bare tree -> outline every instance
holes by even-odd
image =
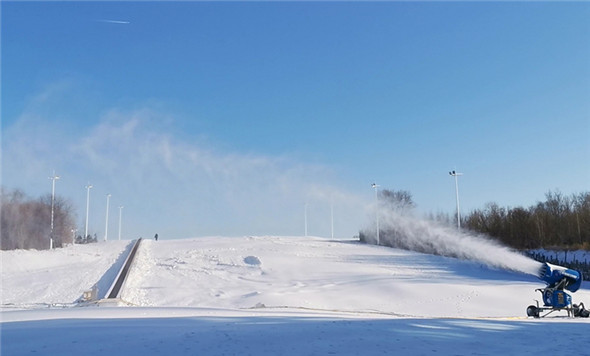
[[[414,208],[415,204],[412,199],[412,195],[410,192],[403,190],[396,191],[392,190],[384,189],[379,192],[379,194],[381,205],[383,208],[390,210],[403,213],[408,211]]]
[[[4,250],[15,249],[48,249],[50,245],[51,225],[51,196],[49,195],[36,200],[32,200],[26,197],[22,191],[16,190],[9,192],[2,188],[2,202],[0,215],[1,231],[0,248]],[[54,208],[54,229],[53,234],[55,247],[60,247],[73,241],[71,231],[74,226],[75,216],[71,203],[60,197],[56,197]]]

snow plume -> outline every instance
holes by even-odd
[[[379,214],[380,226],[380,244],[425,253],[435,254],[480,262],[489,266],[537,275],[541,264],[480,234],[463,231],[458,231],[454,228],[444,226],[435,222],[415,218],[408,213],[382,209]]]
[[[20,188],[32,197],[52,192],[47,178],[54,169],[61,178],[56,185],[56,194],[73,200],[78,216],[85,216],[87,183],[93,184],[90,193],[89,233],[104,236],[106,194],[112,194],[110,236],[116,236],[118,206],[122,206],[122,238],[152,237],[157,232],[163,239],[208,235],[302,235],[304,231],[304,207],[307,203],[309,235],[330,236],[330,204],[333,204],[336,235],[350,237],[356,233],[363,218],[358,216],[358,206],[348,193],[338,186],[338,179],[330,166],[309,163],[288,155],[273,155],[228,149],[226,143],[218,143],[205,132],[183,132],[174,114],[156,105],[145,105],[135,108],[110,107],[100,111],[85,111],[83,98],[73,96],[67,84],[52,87],[34,98],[20,115],[6,126],[3,133],[3,183],[8,188]],[[84,220],[79,219],[77,229],[83,232]],[[85,122],[76,121],[72,117],[85,117]],[[72,113],[68,111],[73,105],[79,108]]]

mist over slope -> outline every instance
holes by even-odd
[[[537,275],[541,266],[539,262],[525,256],[514,250],[504,246],[486,236],[442,225],[435,222],[416,218],[408,213],[390,210],[380,209],[379,213],[380,233],[380,244],[418,252],[458,258],[466,260],[476,261],[492,267],[516,271],[533,275]],[[376,227],[367,229],[372,236],[372,240],[376,240]]]

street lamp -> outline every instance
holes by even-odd
[[[88,227],[89,209],[90,190],[93,186],[89,183],[88,184],[85,188],[87,189],[87,196],[86,213],[85,232],[84,239],[86,239],[88,235]]]
[[[111,195],[112,194],[107,194],[106,211],[106,215],[105,230],[105,234],[104,241],[107,241],[108,239],[108,227],[109,209],[109,202]]]
[[[53,176],[47,178],[52,180],[52,190],[51,211],[51,220],[50,241],[50,249],[54,248],[53,247],[54,224],[54,212],[55,192],[55,181],[60,179],[60,176],[56,176],[55,173],[55,169],[53,172]]]
[[[456,196],[457,217],[457,228],[460,229],[460,207],[459,202],[458,183],[458,178],[456,177],[463,175],[463,173],[459,173],[454,170],[449,172],[449,175],[453,176],[455,178]]]
[[[123,206],[119,206],[119,224],[118,235],[118,239],[121,240],[121,226],[122,216],[122,212]]]
[[[334,239],[334,220],[333,205],[333,201],[331,201],[330,208],[331,220],[330,218],[331,224],[331,238]]]
[[[307,211],[308,203],[305,203],[304,208],[304,219],[305,235],[307,238],[308,234],[308,226],[307,215]]]
[[[380,236],[379,219],[378,192],[378,187],[380,187],[380,185],[378,185],[375,183],[374,182],[371,186],[375,189],[376,213],[376,221],[377,241],[377,245],[380,245]]]

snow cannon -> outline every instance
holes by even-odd
[[[544,317],[555,311],[566,310],[569,316],[580,317],[586,317],[590,316],[590,312],[584,308],[583,302],[578,305],[572,303],[572,296],[565,291],[575,292],[580,288],[582,281],[581,272],[572,269],[547,263],[544,263],[539,270],[538,278],[545,282],[548,285],[544,288],[535,289],[541,293],[544,305],[540,308],[538,299],[535,305],[530,305],[527,309],[527,315],[535,317]],[[548,312],[541,316],[541,312]]]

